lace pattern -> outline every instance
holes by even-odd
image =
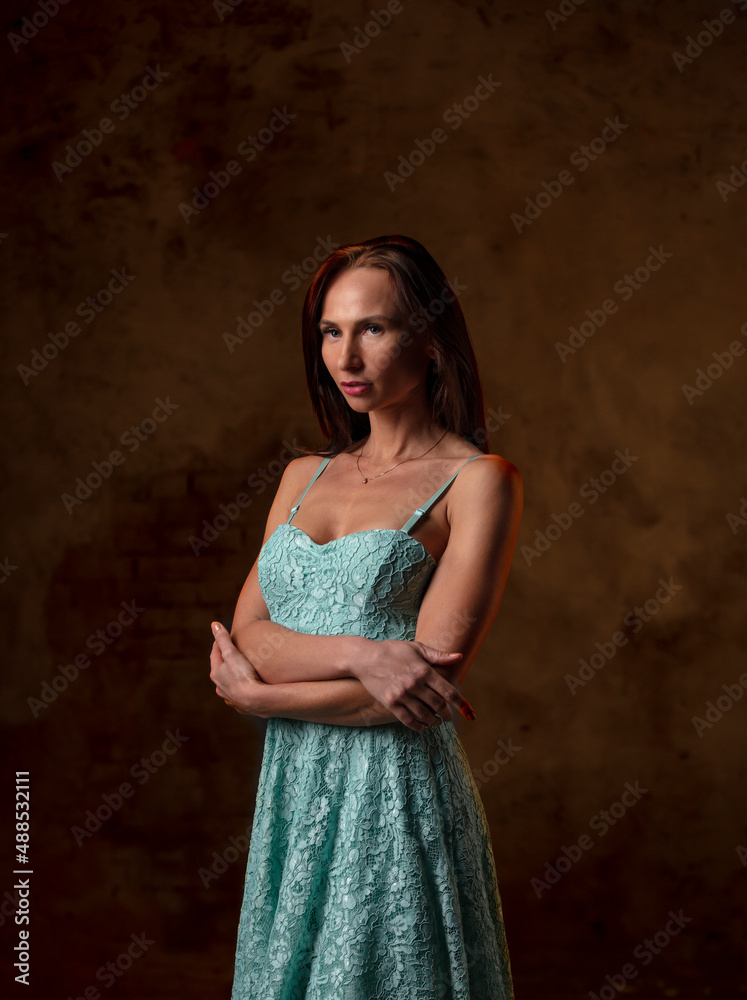
[[[232,1000],[513,1000],[510,968],[488,823],[464,750],[452,722],[418,733],[398,723],[369,727],[347,727],[271,717],[267,725],[239,926]],[[289,524],[279,526],[263,547],[258,568],[260,587],[273,620],[307,634],[360,634],[377,639],[414,639],[419,607],[436,563],[417,541],[402,531],[363,531],[320,546]]]

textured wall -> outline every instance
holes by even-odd
[[[278,476],[296,446],[320,446],[301,371],[299,317],[306,280],[329,244],[400,231],[421,240],[457,283],[482,370],[492,447],[517,464],[525,479],[525,518],[500,616],[465,685],[479,720],[462,734],[490,818],[519,996],[572,997],[621,987],[692,990],[734,982],[744,923],[744,622],[747,495],[743,458],[745,353],[744,238],[747,195],[744,3],[558,4],[393,1],[383,30],[365,4],[157,2],[101,5],[5,4],[3,17],[6,196],[2,212],[5,444],[2,594],[7,611],[2,716],[12,740],[9,767],[32,772],[32,996],[186,997],[227,996],[263,727],[227,711],[206,678],[210,619],[226,620],[256,554]],[[2,933],[6,955],[16,941],[7,843]],[[214,538],[205,530],[243,490],[252,502]],[[112,815],[91,833],[84,819],[108,803]],[[99,462],[100,485],[74,493]]]

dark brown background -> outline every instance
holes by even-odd
[[[78,997],[93,984],[107,997],[228,998],[245,852],[206,888],[199,876],[251,823],[263,725],[234,715],[215,696],[206,674],[212,617],[229,621],[240,586],[257,553],[287,443],[322,445],[305,390],[299,336],[304,284],[293,292],[282,276],[318,246],[402,232],[420,240],[457,281],[483,375],[492,447],[523,472],[527,506],[500,616],[464,687],[479,717],[462,735],[489,816],[519,997],[587,997],[632,963],[631,994],[663,996],[739,996],[744,924],[744,698],[699,735],[692,721],[744,673],[745,527],[727,522],[747,492],[744,468],[744,355],[691,404],[681,389],[745,334],[744,245],[747,186],[722,195],[716,187],[745,156],[745,15],[735,3],[584,4],[553,28],[539,3],[404,2],[390,25],[347,62],[342,49],[370,19],[371,4],[243,3],[221,17],[213,4],[160,2],[64,5],[17,53],[5,37],[3,258],[6,503],[1,554],[13,568],[1,591],[8,614],[2,714],[10,738],[9,767],[32,771],[33,988],[18,988],[7,970],[3,996]],[[571,694],[566,680],[669,577],[681,588],[588,683]],[[146,610],[35,718],[30,701],[132,600]],[[243,168],[207,207],[185,223],[178,207],[232,158]],[[392,193],[383,176],[438,126],[449,137]],[[70,514],[60,498],[118,447],[126,460]],[[611,296],[620,308],[563,364],[555,346]],[[244,490],[253,503],[197,557],[188,541]],[[71,830],[128,779],[135,793],[78,848]],[[277,288],[286,299],[231,353],[222,335]],[[26,385],[18,367],[76,318],[82,331]],[[520,234],[510,219],[566,168],[574,181]],[[52,165],[106,116],[117,126],[60,181]],[[109,990],[95,976],[141,932],[155,943]],[[531,883],[586,833],[595,843],[540,899]],[[294,117],[250,165],[236,148],[284,106]],[[135,278],[89,325],[75,311],[123,267]],[[442,117],[489,73],[501,85],[454,131]],[[724,8],[736,14],[696,59],[678,69],[673,57]],[[131,453],[119,438],[168,397],[179,408]],[[589,823],[635,781],[648,790],[603,837]],[[613,287],[660,246],[672,256],[625,302]],[[521,552],[576,500],[584,513],[537,559]],[[692,919],[647,965],[633,950],[666,925],[670,909]],[[110,105],[140,83],[149,66],[169,74],[124,121]],[[617,449],[637,459],[593,505],[579,491],[610,466]],[[608,117],[628,126],[583,172],[569,157],[600,134]],[[140,785],[130,771],[177,730],[189,739]],[[40,9],[37,4],[4,4],[4,37]],[[490,763],[509,738],[520,750],[502,767]],[[0,891],[11,890],[13,855],[7,842]],[[5,915],[2,956],[9,957],[17,932]],[[12,774],[4,781],[4,828],[11,824]],[[266,469],[263,492],[246,478]]]

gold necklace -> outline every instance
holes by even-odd
[[[364,477],[360,469],[359,460],[360,454],[356,459],[357,468],[362,477],[362,483],[366,484],[373,479],[378,478],[391,471],[399,465],[423,457],[436,447],[436,446],[443,438],[448,431],[444,431],[444,434],[436,441],[434,445],[421,455],[395,463],[395,465],[381,473],[371,477]]]

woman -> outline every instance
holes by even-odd
[[[420,243],[399,235],[339,247],[324,261],[305,296],[303,342],[310,397],[329,448],[297,458],[287,466],[268,517],[262,548],[238,599],[231,634],[215,622],[210,674],[219,696],[237,711],[268,719],[238,936],[232,1000],[506,1000],[513,992],[491,843],[484,810],[453,721],[452,706],[473,720],[475,714],[459,689],[494,620],[506,580],[521,516],[522,480],[514,465],[487,452],[482,395],[475,360],[460,306],[442,271]]]

